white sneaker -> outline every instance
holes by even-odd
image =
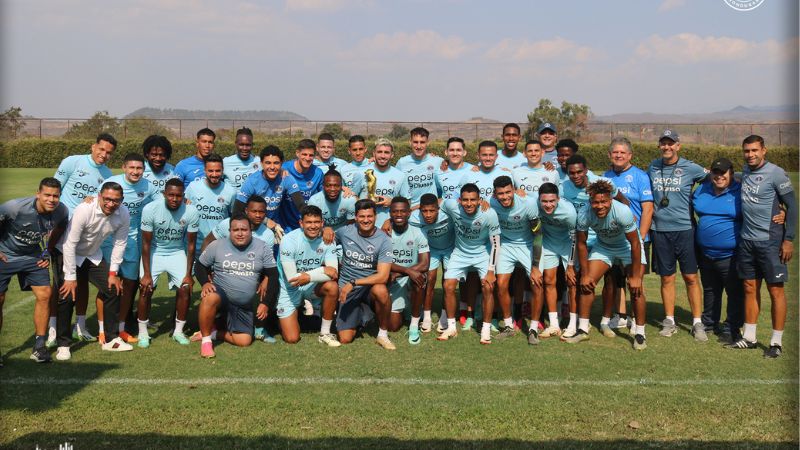
[[[442,341],[444,341],[457,337],[458,333],[457,327],[448,327],[441,332],[437,338],[437,340]]]
[[[628,322],[627,318],[623,319],[618,316],[620,315],[614,315],[611,319],[610,318],[609,327],[613,329],[618,329],[627,328],[628,324]]]
[[[60,361],[66,361],[70,359],[71,359],[71,355],[70,348],[68,347],[58,347],[56,355],[56,359]]]
[[[330,347],[338,347],[342,345],[338,340],[337,336],[332,333],[327,334],[320,334],[318,338],[318,342],[325,344]]]
[[[125,342],[119,337],[118,337],[102,345],[102,350],[107,351],[121,352],[124,351],[131,351],[133,348],[133,346]]]
[[[303,315],[308,316],[314,315],[314,308],[312,303],[308,300],[304,300],[303,311]]]
[[[560,336],[562,332],[561,329],[556,326],[548,326],[547,328],[540,333],[539,332],[539,337],[544,338],[552,337],[556,337]]]

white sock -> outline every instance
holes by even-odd
[[[104,333],[104,322],[102,321],[98,321],[98,332],[100,333]],[[77,326],[80,328],[80,325]],[[81,330],[84,330],[82,327]]]
[[[532,320],[529,328],[531,330],[538,331],[539,321],[537,320]]]
[[[702,323],[702,322],[701,318],[697,317],[695,317],[692,322],[692,326],[696,325],[698,323]]]
[[[643,325],[635,325],[636,329],[635,334],[639,334],[643,336],[645,336],[645,326]]]
[[[467,310],[467,303],[463,302],[459,302],[459,310]]]
[[[120,333],[125,331],[125,321],[120,321],[118,325],[118,330]]]
[[[86,316],[84,315],[77,315],[76,323],[80,330],[85,331],[86,329]]]
[[[331,320],[322,319],[321,326],[320,334],[325,335],[330,333],[331,326],[333,321]]]
[[[666,318],[666,319],[670,320],[674,323],[676,323],[674,317],[674,316],[667,315]]]
[[[782,340],[783,330],[777,330],[773,329],[772,331],[772,335],[770,343],[770,346],[775,345],[782,346]]]
[[[432,319],[431,318],[431,310],[424,310],[423,313],[423,323],[428,324],[430,324]]]
[[[610,318],[608,317],[602,316],[604,317],[601,317],[600,325],[608,325],[610,321]]]
[[[744,327],[743,334],[743,338],[751,342],[756,342],[756,324],[751,324],[745,323],[743,329]]]
[[[491,339],[491,323],[489,322],[484,322],[482,323],[481,336],[481,340],[486,341],[492,340]]]
[[[418,329],[419,327],[420,317],[413,317],[412,315],[410,325],[409,329]]]
[[[577,313],[569,313],[569,321],[567,327],[568,330],[573,330],[573,332],[576,328],[577,319]]]
[[[176,318],[175,323],[175,327],[174,332],[175,334],[180,333],[182,334],[186,321],[182,320],[180,320]]]
[[[211,335],[207,336],[203,336],[201,339],[201,343],[205,344],[206,343],[212,343],[212,339],[213,339]],[[212,332],[212,336],[214,333],[216,332]]]
[[[379,328],[378,336],[376,337],[380,338],[384,338],[388,339],[388,333],[387,329]]]
[[[589,319],[587,318],[579,318],[578,321],[578,325],[579,329],[587,333],[588,333],[589,329]]]
[[[513,319],[510,317],[506,317],[508,318],[504,318],[504,325],[508,327],[513,327]]]
[[[549,312],[548,314],[548,318],[550,323],[549,327],[558,327],[558,313],[556,312]]]
[[[51,317],[50,316],[48,325],[50,329],[55,329],[57,325],[57,318],[55,317]]]
[[[149,336],[148,329],[147,324],[148,326],[148,320],[143,320],[145,321],[139,320],[137,318],[139,334],[141,336]]]
[[[454,318],[447,318],[447,328],[450,329],[450,327],[455,327],[456,321],[456,319]]]

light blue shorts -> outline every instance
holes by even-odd
[[[404,277],[396,279],[393,283],[390,284],[389,289],[390,298],[392,301],[392,307],[391,312],[401,313],[406,307],[410,307],[411,305],[408,286],[409,279],[406,275]]]
[[[496,271],[497,274],[512,274],[516,266],[525,269],[526,273],[530,273],[532,264],[533,252],[533,245],[506,243],[502,243],[500,249]]]
[[[591,250],[588,259],[591,260],[598,260],[603,262],[610,267],[616,263],[626,266],[631,265],[631,249],[629,243],[626,249],[610,249],[598,241]],[[644,245],[640,243],[640,257],[642,265],[647,263],[644,251]]]
[[[133,240],[129,238],[127,241],[125,250],[123,256],[123,261],[118,271],[121,277],[130,280],[139,280],[140,270],[140,250],[138,240]],[[113,248],[113,242],[107,239],[101,246],[103,257],[106,261],[111,261],[111,255]]]
[[[151,254],[151,275],[153,282],[153,287],[155,288],[160,275],[165,272],[168,274],[169,284],[169,288],[173,290],[177,289],[181,284],[186,274],[186,269],[187,259],[186,255],[183,251],[179,251],[169,254],[159,254],[155,253]],[[143,266],[139,266],[139,273],[144,274]]]
[[[319,284],[314,282],[298,287],[289,290],[281,286],[277,304],[276,313],[280,319],[286,318],[292,315],[302,305],[304,300],[309,300],[312,304],[315,311],[319,311],[321,307],[321,298],[316,295],[314,291]]]
[[[542,271],[549,269],[556,268],[560,263],[565,269],[569,261],[569,254],[571,250],[571,243],[558,245],[554,245],[548,241],[543,241],[541,257],[539,263],[539,269]]]
[[[468,273],[472,271],[477,271],[481,279],[485,278],[488,272],[489,260],[489,254],[485,253],[481,255],[473,255],[469,256],[462,254],[457,249],[452,253],[449,263],[446,267],[444,279],[456,279],[460,281],[465,281]]]
[[[449,265],[450,257],[454,249],[450,248],[445,250],[430,249],[430,259],[429,270],[435,270],[441,267],[445,268]]]

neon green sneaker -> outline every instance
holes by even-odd
[[[139,334],[138,337],[138,341],[137,346],[144,349],[149,348],[150,344],[150,337],[149,335],[145,335]]]
[[[421,336],[419,328],[409,328],[408,333],[408,340],[409,344],[414,345],[418,345],[421,341]]]

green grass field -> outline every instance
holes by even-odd
[[[329,349],[316,342],[316,334],[305,334],[297,345],[256,343],[246,350],[219,344],[215,360],[201,360],[198,345],[183,348],[169,340],[172,294],[162,287],[156,293],[151,320],[161,324],[150,349],[120,354],[101,353],[98,345],[77,345],[70,362],[37,365],[28,360],[32,339],[32,298],[12,282],[5,305],[5,322],[0,340],[6,367],[0,370],[0,448],[56,448],[67,441],[76,448],[352,448],[644,448],[798,448],[798,287],[796,275],[787,283],[788,314],[782,359],[765,360],[760,350],[735,351],[723,349],[713,336],[704,344],[695,343],[687,330],[691,320],[683,284],[678,284],[677,316],[682,332],[668,339],[658,336],[657,322],[663,318],[656,277],[650,274],[645,280],[648,294],[648,350],[633,352],[627,332],[609,340],[593,330],[590,341],[573,346],[551,339],[534,348],[527,345],[524,335],[488,346],[479,346],[477,333],[467,331],[451,342],[436,342],[433,335],[425,335],[420,346],[411,347],[402,332],[391,334],[399,350],[390,353],[377,347],[369,335],[343,348]],[[53,169],[0,169],[0,201],[34,192],[39,179],[52,173]],[[760,344],[768,343],[770,328],[769,298],[765,292],[758,332]],[[189,327],[196,330],[197,292],[190,313]],[[94,308],[90,306],[89,330],[96,331]],[[597,327],[599,301],[591,319]],[[798,272],[796,256],[791,265],[792,275]]]

